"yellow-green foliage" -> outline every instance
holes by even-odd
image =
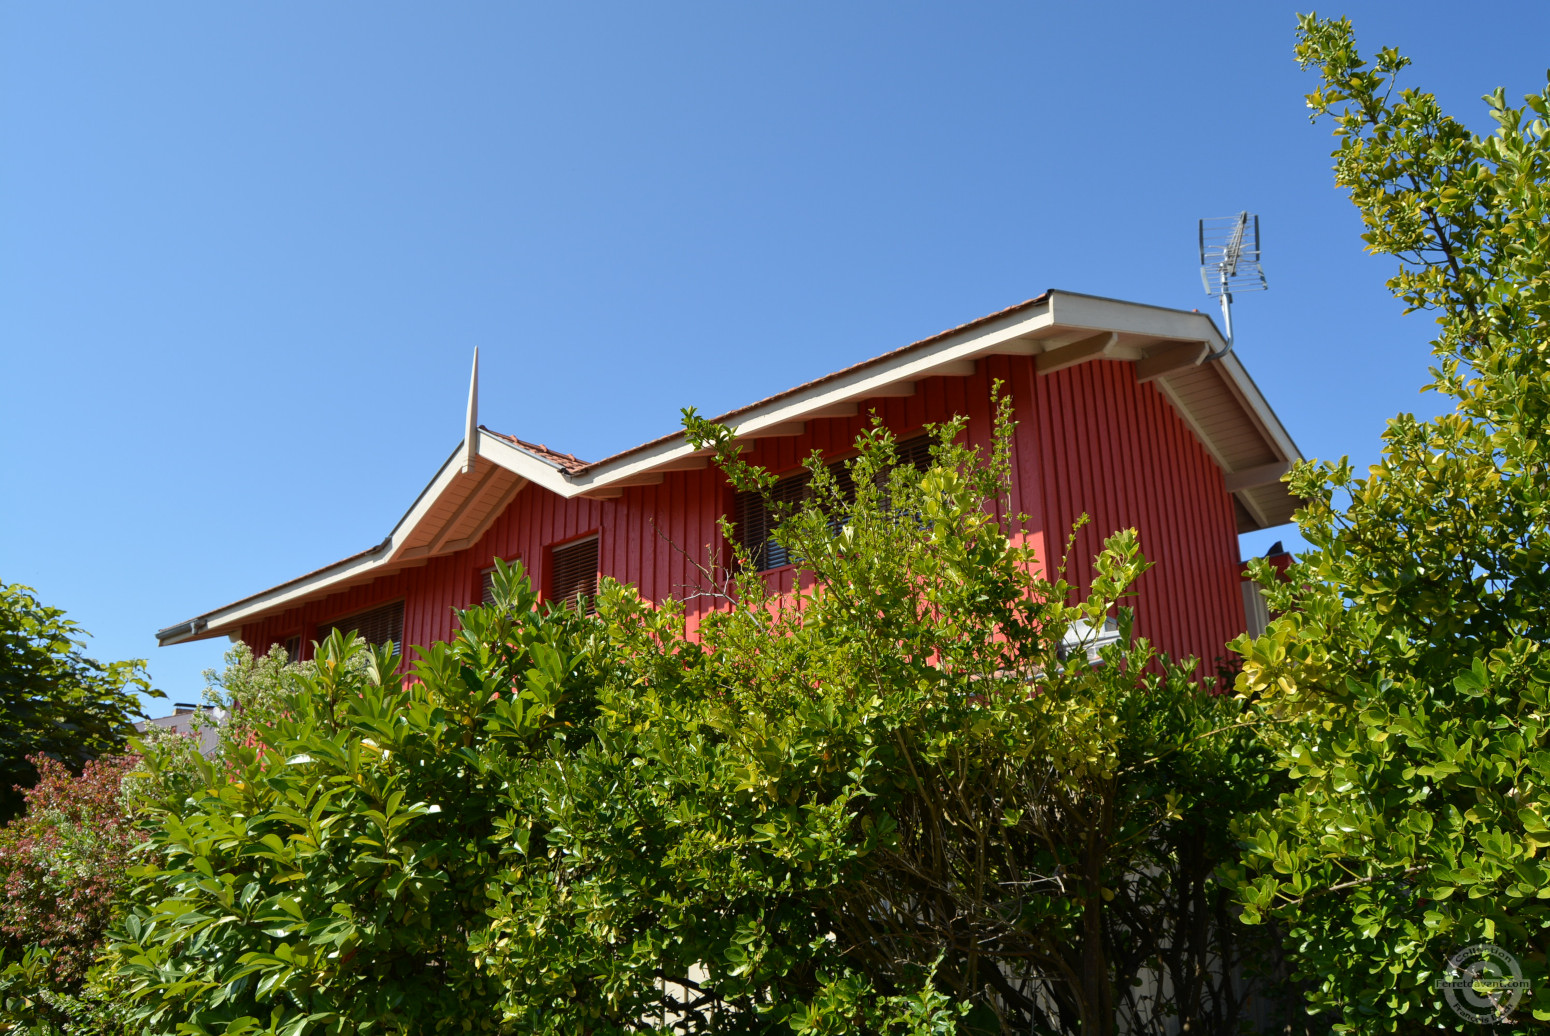
[[[945,426],[929,473],[895,465],[888,433],[874,428],[859,440],[852,498],[816,461],[814,490],[778,532],[817,583],[799,599],[771,599],[751,567],[705,575],[721,605],[687,638],[683,607],[604,582],[595,619],[539,605],[520,571],[498,569],[495,606],[460,612],[457,638],[422,652],[405,684],[395,657],[332,636],[313,671],[286,673],[290,689],[254,728],[259,744],[201,769],[196,792],[166,796],[154,847],[165,862],[145,871],[109,961],[149,1033],[415,1033],[450,1030],[602,1036],[672,1026],[677,1032],[933,1036],[1049,1030],[1095,1032],[1189,1017],[1198,1031],[1233,1031],[1238,999],[1212,961],[1243,956],[1213,867],[1231,851],[1226,822],[1265,794],[1265,771],[1230,699],[1210,696],[1132,637],[1121,599],[1144,566],[1133,531],[1111,537],[1090,596],[1040,574],[1000,513],[1010,429],[1004,406],[996,449],[986,461],[953,443],[959,425]],[[1072,622],[1115,617],[1124,631],[1096,665],[1059,647]],[[735,483],[757,487],[770,477],[741,464],[723,432],[691,419],[690,433],[716,448]],[[1164,979],[1156,996],[1135,983],[1145,971]]]
[[[1295,784],[1276,810],[1248,826],[1243,895],[1251,918],[1272,917],[1289,927],[1297,960],[1317,989],[1313,1002],[1353,1032],[1396,1032],[1457,1023],[1436,985],[1451,954],[1477,941],[1493,941],[1517,956],[1535,989],[1501,1031],[1525,1029],[1550,1018],[1550,977],[1545,954],[1550,875],[1542,850],[1550,838],[1550,663],[1542,650],[1550,630],[1550,540],[1546,526],[1550,493],[1550,338],[1550,202],[1545,124],[1550,88],[1510,108],[1499,91],[1486,98],[1496,131],[1479,137],[1442,112],[1434,96],[1394,84],[1409,61],[1387,49],[1369,66],[1358,56],[1349,21],[1302,18],[1297,56],[1324,80],[1308,100],[1316,118],[1332,118],[1337,136],[1336,178],[1363,215],[1368,251],[1402,259],[1389,287],[1408,308],[1435,312],[1439,328],[1431,389],[1453,400],[1453,411],[1429,422],[1400,414],[1386,429],[1383,459],[1360,478],[1347,462],[1305,466],[1291,486],[1310,501],[1298,521],[1311,547],[1281,584],[1262,571],[1275,607],[1286,612],[1258,641],[1244,644],[1240,690],[1259,704],[1267,739]]]

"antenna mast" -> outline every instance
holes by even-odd
[[[1258,215],[1243,211],[1234,216],[1202,218],[1199,222],[1199,248],[1202,280],[1207,294],[1221,300],[1226,346],[1219,352],[1209,354],[1203,359],[1212,360],[1219,359],[1232,349],[1234,340],[1231,309],[1234,292],[1259,291],[1268,288],[1260,263],[1260,244]]]

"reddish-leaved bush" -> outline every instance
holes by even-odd
[[[26,812],[0,830],[0,940],[15,947],[40,946],[52,952],[53,979],[67,986],[81,981],[115,912],[115,899],[128,886],[132,851],[143,839],[130,817],[123,784],[125,776],[137,766],[137,756],[110,757],[87,762],[79,776],[49,756],[39,755],[30,758],[41,778],[33,788],[24,790]]]

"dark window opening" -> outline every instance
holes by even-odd
[[[317,626],[316,640],[321,644],[335,628],[346,634],[353,632],[366,643],[379,647],[390,642],[402,648],[404,601],[398,601]]]
[[[494,594],[494,577],[497,569],[493,564],[479,573],[480,585],[480,603],[484,606],[491,606],[495,603]],[[502,559],[509,565],[519,564],[519,558],[512,558]]]
[[[480,585],[480,605],[487,607],[495,604],[494,583],[495,567],[491,567],[481,571],[479,575]]]
[[[287,638],[282,642],[282,647],[287,657],[287,662],[294,663],[301,661],[301,636],[298,634]]]
[[[896,464],[913,468],[922,474],[929,470],[932,464],[931,449],[936,441],[932,435],[920,435],[896,446]]]
[[[811,473],[804,471],[779,480],[766,497],[755,492],[742,492],[737,495],[735,510],[739,542],[747,551],[756,570],[765,571],[791,564],[796,560],[788,549],[773,538],[778,524],[777,515],[771,512],[770,505],[788,504],[794,510],[807,498]],[[931,467],[930,449],[934,439],[928,435],[921,435],[895,445],[896,465],[905,465],[923,473]],[[854,499],[855,488],[847,463],[840,461],[829,466],[839,491],[847,501]]]
[[[781,567],[791,562],[787,548],[773,539],[778,517],[770,511],[769,503],[799,505],[806,495],[810,476],[806,471],[781,480],[770,490],[768,503],[763,495],[753,492],[739,493],[737,499],[737,517],[739,537],[742,545],[748,551],[754,567],[760,571]]]
[[[586,539],[550,548],[549,600],[582,608],[585,614],[594,614],[598,577],[598,538],[594,536]]]

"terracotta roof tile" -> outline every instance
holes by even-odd
[[[481,425],[481,429],[509,442],[539,459],[569,474],[574,474],[594,465],[578,458],[573,455],[552,450],[543,444],[535,444],[506,433],[498,432]]]

